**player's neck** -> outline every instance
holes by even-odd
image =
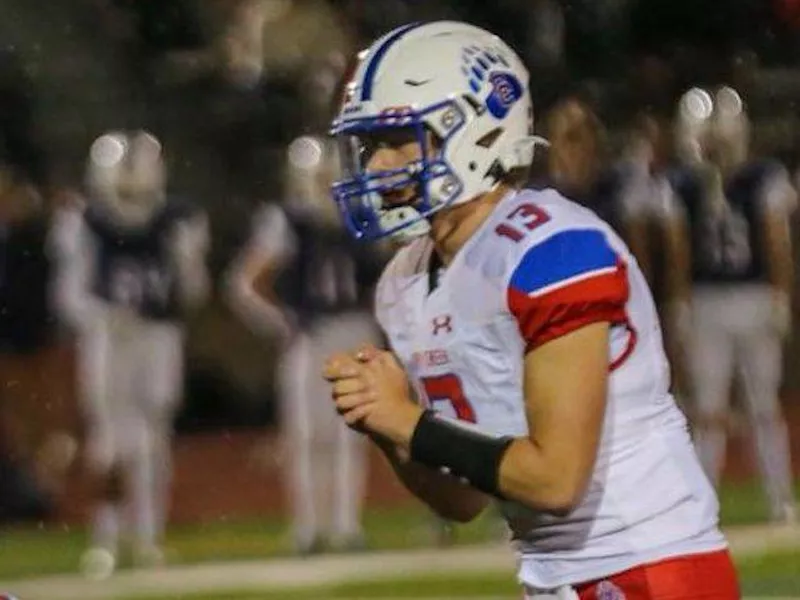
[[[430,236],[433,241],[435,250],[443,266],[448,266],[457,253],[492,213],[497,205],[512,188],[506,185],[499,185],[497,188],[471,201],[437,213],[432,220]]]

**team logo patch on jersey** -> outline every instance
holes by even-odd
[[[623,591],[616,585],[610,581],[601,581],[596,587],[596,596],[597,600],[625,600],[626,597]]]
[[[517,78],[512,74],[508,72],[493,72],[489,74],[488,79],[492,86],[492,90],[486,100],[486,104],[487,108],[492,115],[499,119],[505,118],[511,108],[521,97],[523,89],[521,84]]]

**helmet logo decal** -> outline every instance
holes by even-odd
[[[495,118],[502,119],[507,115],[510,109],[523,95],[523,87],[521,82],[510,70],[510,64],[502,52],[495,48],[486,48],[482,49],[476,45],[463,48],[461,57],[462,61],[461,69],[462,73],[468,80],[469,86],[473,93],[478,94],[487,83],[492,87],[485,101],[486,107]]]
[[[504,118],[516,101],[520,99],[523,91],[522,86],[518,79],[512,74],[508,72],[493,72],[489,74],[488,79],[492,86],[492,90],[486,100],[486,104],[487,108],[492,115],[498,119]]]

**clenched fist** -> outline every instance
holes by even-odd
[[[423,411],[411,398],[407,374],[392,353],[376,349],[372,346],[365,346],[354,353],[338,353],[330,357],[326,363],[323,376],[332,383],[332,398],[348,426],[387,438],[402,448],[408,448],[415,427]]]

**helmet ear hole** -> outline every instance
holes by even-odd
[[[499,127],[492,130],[480,138],[475,144],[486,149],[491,148],[503,132],[503,127]]]

